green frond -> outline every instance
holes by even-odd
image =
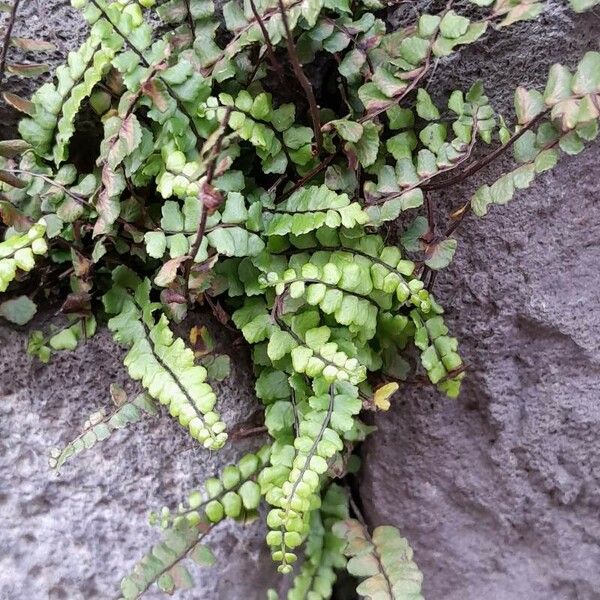
[[[50,453],[49,463],[51,468],[58,473],[64,464],[75,455],[92,448],[98,443],[106,440],[116,431],[140,420],[144,414],[157,415],[157,407],[152,399],[145,393],[139,395],[130,402],[126,401],[109,414],[103,409],[91,414],[85,422],[82,433],[62,449],[53,448]]]
[[[462,359],[457,352],[458,342],[455,338],[448,336],[448,329],[440,315],[424,315],[415,308],[411,313],[411,318],[415,326],[414,343],[421,351],[421,362],[431,382],[450,397],[458,396],[461,382],[464,377],[464,367]]]
[[[421,589],[423,576],[413,559],[413,552],[406,539],[401,537],[397,529],[391,526],[382,526],[375,528],[371,536],[365,526],[355,519],[347,519],[333,525],[333,533],[343,540],[345,553],[349,558],[347,566],[348,573],[364,580],[357,587],[358,594],[363,597],[384,600],[423,600]]]
[[[267,208],[264,218],[266,235],[270,236],[292,234],[298,236],[318,229],[324,225],[332,229],[343,227],[350,229],[357,225],[363,225],[369,220],[357,202],[351,202],[346,194],[337,194],[323,185],[319,187],[315,186],[309,186],[295,192],[286,200],[273,208]]]
[[[158,511],[150,514],[150,524],[159,525],[163,528],[195,526],[203,522],[215,524],[227,517],[245,521],[252,520],[257,514],[261,498],[261,490],[256,480],[270,459],[271,447],[267,445],[260,448],[257,452],[245,454],[236,464],[224,467],[219,476],[205,479],[203,489],[195,490],[188,494],[187,501],[179,505],[176,511],[171,511],[167,506]]]
[[[551,67],[544,93],[519,87],[515,93],[515,107],[518,123],[515,135],[546,115],[548,120],[540,124],[536,130],[528,129],[514,142],[514,157],[521,165],[498,179],[491,185],[486,184],[480,187],[471,198],[470,206],[476,216],[485,216],[491,204],[505,204],[511,200],[517,191],[529,187],[537,175],[552,169],[557,164],[561,150],[568,155],[577,154],[583,150],[586,142],[594,140],[598,134],[598,126],[600,94],[600,52],[588,52],[581,60],[575,72],[571,73],[566,67],[556,64]]]
[[[304,405],[305,412],[299,416],[298,429],[293,440],[289,438],[289,428],[280,425],[281,412],[273,410],[277,405],[272,405],[266,416],[266,425],[276,441],[273,447],[271,458],[272,468],[264,471],[260,480],[267,502],[273,507],[266,518],[270,531],[267,536],[267,543],[271,546],[273,559],[280,563],[278,570],[283,573],[291,573],[291,566],[297,559],[294,550],[303,543],[310,530],[310,515],[320,504],[320,489],[323,475],[328,471],[328,461],[344,447],[342,439],[345,433],[352,428],[353,418],[362,407],[357,388],[351,384],[342,382],[331,384],[324,379],[314,379],[313,384],[313,394],[307,400],[309,411]]]
[[[293,584],[287,595],[287,600],[304,600],[309,597],[318,600],[325,600],[331,597],[333,590],[333,586],[337,578],[337,570],[345,567],[346,562],[343,556],[343,542],[333,533],[332,528],[336,522],[348,518],[348,504],[345,491],[336,484],[331,484],[323,495],[321,507],[311,513],[310,528],[305,547],[305,559],[298,574],[294,578]]]
[[[167,407],[171,415],[179,420],[180,424],[186,428],[192,437],[210,449],[220,449],[226,441],[225,425],[213,409],[216,403],[216,394],[206,382],[206,368],[194,364],[194,355],[181,338],[174,337],[164,313],[157,321],[152,314],[160,306],[150,301],[150,283],[148,279],[141,281],[125,269],[118,268],[113,273],[114,286],[103,298],[106,313],[115,315],[107,323],[117,342],[130,348],[124,362],[132,379],[140,380],[151,396]]]
[[[210,548],[203,543],[203,539],[210,530],[210,526],[203,523],[196,526],[188,526],[169,530],[165,533],[162,541],[152,547],[151,551],[143,557],[134,567],[131,573],[123,578],[120,585],[121,596],[120,600],[135,600],[141,597],[155,583],[160,591],[170,594],[179,589],[187,589],[193,586],[193,579],[187,568],[181,563],[188,559],[201,566],[212,566],[216,560]]]

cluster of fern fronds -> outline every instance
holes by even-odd
[[[287,599],[330,598],[339,568],[364,579],[356,591],[365,598],[421,598],[421,576],[407,543],[392,526],[370,531],[348,494],[347,479],[358,468],[353,448],[373,430],[360,419],[362,410],[388,410],[391,396],[418,370],[444,394],[456,397],[466,370],[432,291],[436,273],[450,264],[458,243],[452,235],[468,214],[484,215],[492,204],[503,204],[556,163],[561,151],[573,155],[597,135],[600,100],[600,53],[586,53],[573,73],[560,64],[551,68],[545,90],[515,90],[516,123],[510,125],[491,106],[481,83],[453,92],[441,106],[426,91],[435,63],[494,31],[540,15],[545,3],[528,0],[475,0],[466,17],[449,4],[391,32],[384,19],[390,8],[381,0],[232,0],[217,15],[211,0],[167,0],[155,8],[164,25],[155,33],[145,13],[154,0],[71,0],[91,26],[88,38],[29,100],[9,95],[5,99],[26,114],[19,126],[21,138],[0,143],[1,216],[5,227],[0,249],[0,316],[22,326],[37,312],[38,286],[45,285],[47,302],[61,300],[60,323],[31,333],[28,352],[46,362],[54,352],[73,349],[104,324],[127,351],[124,366],[144,391],[132,400],[117,386],[110,387],[115,410],[95,412],[69,446],[51,451],[53,469],[161,406],[203,447],[218,451],[229,438],[211,382],[228,375],[228,357],[218,354],[206,330],[193,329],[190,344],[172,329],[200,306],[212,309],[219,323],[237,328],[250,347],[258,397],[264,405],[264,426],[272,443],[226,467],[176,509],[154,512],[151,521],[165,529],[165,536],[121,582],[123,598],[138,598],[155,582],[165,593],[192,584],[184,559],[210,566],[215,560],[203,537],[225,518],[250,521],[264,501],[268,506],[266,542],[281,574],[296,573]],[[431,191],[462,181],[508,150],[513,150],[516,167],[459,204],[442,231],[435,227]],[[85,118],[102,126],[104,135],[78,147],[73,136]],[[404,212],[414,216],[393,244],[386,234]],[[311,68],[327,72],[318,88],[310,79]],[[477,160],[472,157],[478,143],[492,147]],[[595,3],[578,0],[578,11]],[[304,562],[294,565],[304,548]]]

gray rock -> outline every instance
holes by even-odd
[[[558,167],[504,207],[494,207],[485,219],[469,218],[457,232],[459,244],[453,265],[437,277],[435,290],[469,367],[461,398],[452,401],[425,387],[402,389],[390,413],[377,415],[375,422],[379,429],[364,446],[361,495],[370,524],[393,523],[411,542],[425,577],[425,596],[430,600],[486,599],[493,600],[597,600],[600,596],[600,493],[600,406],[598,402],[600,319],[598,315],[600,269],[598,179],[600,148],[597,143],[577,158],[563,157]],[[477,76],[484,80],[494,105],[510,114],[510,89],[521,83],[541,86],[551,63],[559,61],[572,66],[587,49],[597,49],[600,21],[593,13],[577,17],[557,5],[538,23],[526,23],[471,48],[451,60],[451,75],[441,72],[430,87],[442,95],[457,87],[467,87]],[[493,180],[498,168],[479,173],[475,181],[434,196],[435,207],[442,216],[461,205],[478,185]]]
[[[109,383],[120,382],[130,393],[136,390],[121,364],[122,353],[105,330],[73,353],[57,354],[47,366],[31,360],[25,354],[26,334],[0,328],[0,438],[2,445],[0,464],[0,516],[3,524],[0,545],[0,598],[9,600],[25,597],[35,599],[72,600],[115,597],[120,579],[160,536],[147,525],[147,511],[166,505],[175,508],[187,493],[248,451],[258,448],[265,440],[260,437],[233,440],[219,453],[204,452],[168,415],[147,419],[119,432],[95,448],[70,460],[56,478],[47,467],[48,448],[67,443],[78,434],[88,415],[103,406],[110,410]],[[182,598],[197,598],[201,590],[204,597],[218,599],[244,597],[249,589],[262,590],[279,583],[264,543],[264,528],[261,519],[248,526],[223,523],[208,538],[219,559],[218,566],[206,571],[191,565],[198,585],[197,591],[181,594]],[[217,387],[222,415],[230,429],[251,422],[258,405],[251,395],[250,366],[246,352],[235,350],[236,367],[230,379]],[[231,347],[221,339],[223,349]]]

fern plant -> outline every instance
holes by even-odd
[[[26,115],[20,124],[21,139],[0,142],[0,179],[4,241],[0,243],[0,316],[21,326],[35,315],[36,263],[53,275],[63,323],[31,334],[28,351],[45,362],[94,335],[98,323],[107,326],[117,343],[126,349],[125,366],[143,392],[133,400],[113,386],[113,412],[99,411],[87,419],[83,432],[62,450],[51,451],[53,469],[163,405],[198,444],[216,451],[229,439],[211,382],[226,375],[229,361],[209,356],[213,348],[196,328],[190,334],[192,348],[173,328],[201,305],[210,308],[223,325],[231,321],[248,343],[270,443],[211,478],[176,509],[162,508],[150,515],[165,535],[120,583],[123,599],[140,598],[154,583],[167,594],[193,583],[185,559],[209,566],[215,561],[203,538],[226,517],[248,523],[258,517],[261,502],[268,504],[266,540],[280,574],[296,573],[287,598],[330,598],[339,568],[363,579],[357,594],[372,599],[421,599],[421,576],[407,541],[389,525],[368,530],[346,484],[359,467],[355,447],[374,430],[360,419],[364,410],[388,410],[392,395],[419,370],[442,393],[456,398],[467,371],[432,290],[437,272],[450,264],[458,244],[453,234],[468,214],[484,216],[494,204],[505,204],[558,161],[561,152],[574,155],[597,136],[600,107],[600,52],[587,52],[573,73],[560,63],[551,67],[545,90],[515,89],[516,122],[512,125],[494,110],[480,82],[451,94],[443,107],[425,89],[436,61],[480,40],[489,31],[538,17],[545,3],[528,0],[473,0],[467,17],[448,4],[440,11],[420,14],[411,25],[388,32],[379,0],[231,0],[217,15],[211,0],[168,0],[155,7],[163,25],[155,30],[146,16],[155,0],[71,0],[91,26],[88,38],[30,99],[7,98]],[[511,149],[517,166],[456,207],[443,234],[435,230],[430,192],[459,183]],[[83,169],[73,136],[83,113],[93,113],[104,127],[103,138],[89,141],[95,164]],[[304,70],[312,62],[335,69],[336,87],[315,86]],[[572,1],[575,11],[592,7],[597,0]],[[494,147],[475,160],[479,145]]]

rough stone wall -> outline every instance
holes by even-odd
[[[379,430],[363,448],[362,501],[371,524],[394,523],[412,542],[424,574],[427,600],[597,600],[600,596],[600,466],[599,341],[600,209],[597,204],[599,145],[579,157],[566,159],[507,207],[494,209],[485,220],[470,219],[458,233],[459,245],[454,265],[437,279],[436,288],[470,368],[461,399],[449,400],[426,388],[405,390],[390,412],[376,419]],[[47,448],[70,439],[91,411],[107,403],[109,382],[127,382],[117,351],[105,333],[74,353],[58,357],[45,367],[24,357],[25,333],[2,328],[0,332],[0,599],[79,600],[113,597],[118,579],[157,537],[145,524],[146,511],[166,504],[175,506],[184,493],[261,440],[236,441],[214,456],[194,449],[185,434],[166,417],[141,424],[75,460],[57,480],[46,468]],[[486,80],[495,106],[510,112],[510,89],[520,83],[541,84],[551,63],[561,61],[573,66],[586,49],[598,49],[600,20],[592,13],[576,17],[556,1],[538,22],[521,24],[468,49],[450,61],[451,77],[440,65],[429,89],[440,96],[457,87],[467,88],[477,77]],[[200,587],[178,597],[228,600],[264,598],[264,590],[278,581],[263,545],[261,524],[249,527],[221,526],[214,541],[220,565],[210,571],[194,571]],[[61,0],[26,1],[17,34],[31,33],[58,43],[54,65],[84,32],[75,12]],[[221,409],[230,427],[248,420],[256,409],[247,362],[236,355],[234,375],[220,389]],[[474,183],[434,198],[441,215],[464,200]],[[31,85],[11,78],[11,90],[26,95]],[[402,5],[393,18],[406,18],[408,8]],[[2,123],[14,122],[0,106]],[[491,168],[475,184],[493,175]]]

